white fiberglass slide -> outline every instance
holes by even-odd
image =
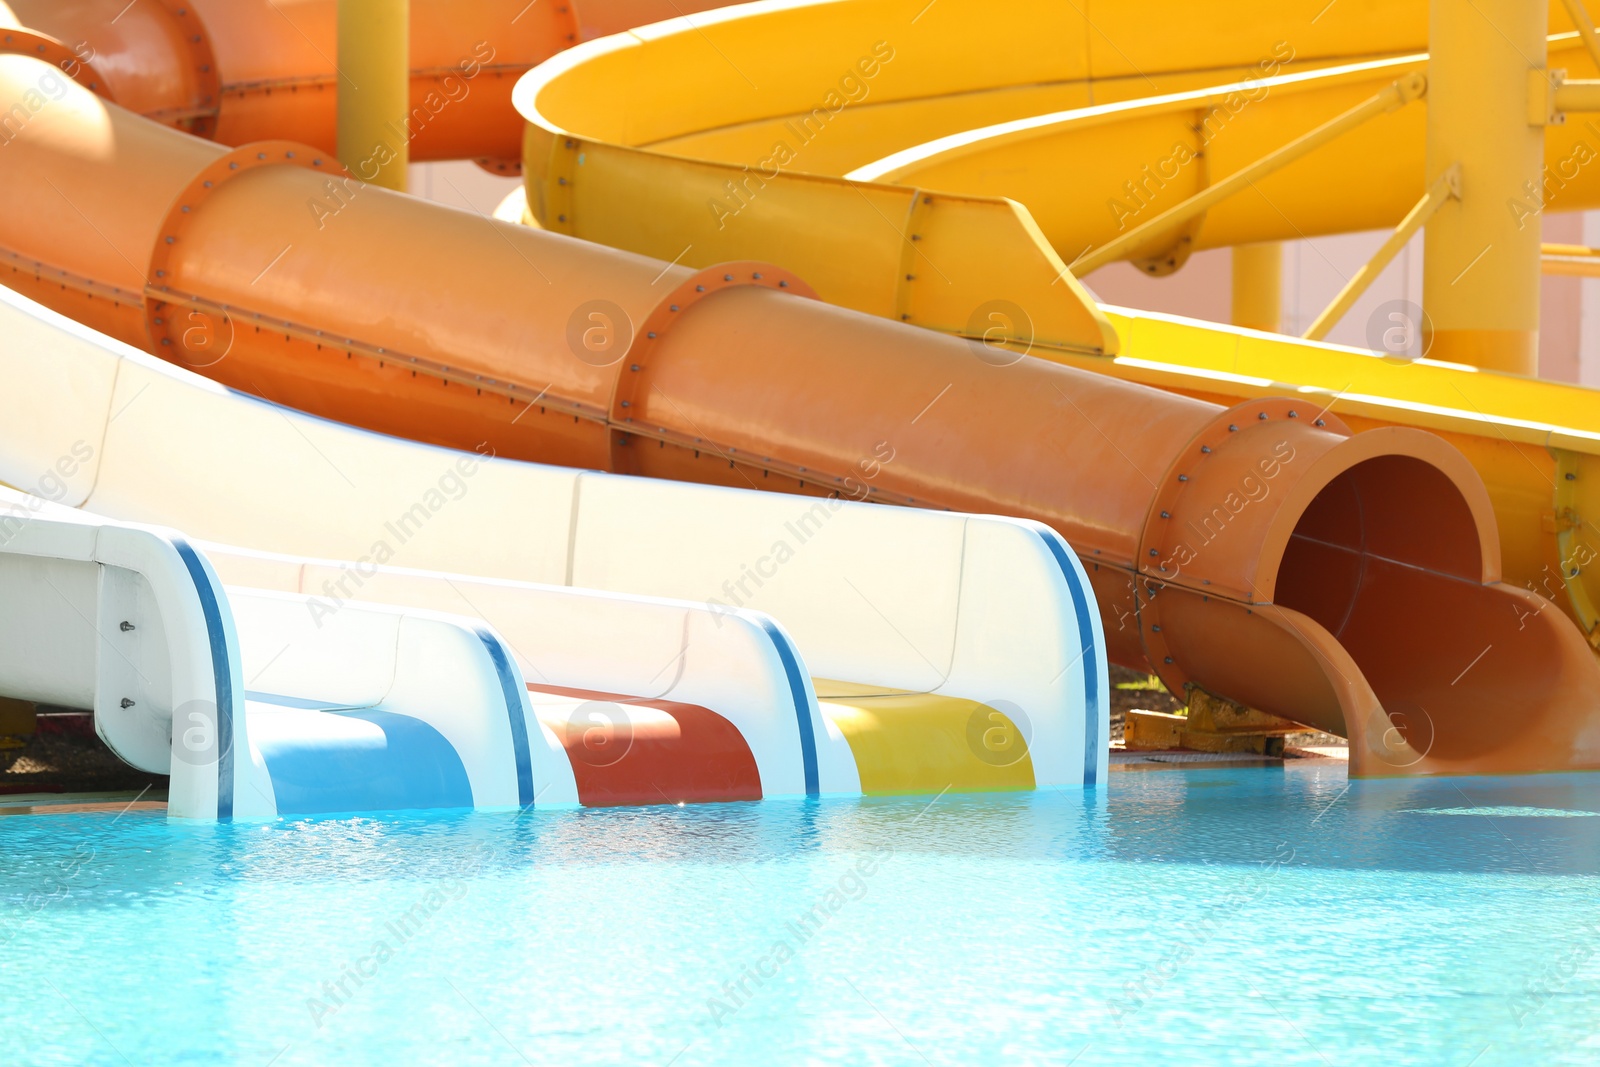
[[[792,683],[810,690],[809,676],[898,692],[940,695],[1006,707],[1024,719],[1034,786],[1092,785],[1104,780],[1108,731],[1104,639],[1084,570],[1059,535],[1037,523],[654,481],[503,460],[388,438],[246,397],[95,333],[6,290],[0,290],[0,369],[11,386],[0,398],[0,481],[37,495],[120,519],[173,525],[194,536],[259,551],[347,562],[293,587],[326,612],[354,600],[386,599],[399,585],[375,578],[381,568],[403,568],[669,598],[699,606],[714,629],[742,608],[773,616]],[[824,710],[800,720],[801,792],[859,792],[861,757]],[[518,654],[526,668],[541,657],[526,649]]]
[[[170,775],[168,805],[173,817],[204,819],[426,808],[513,808],[531,803],[536,768],[527,734],[532,717],[522,679],[498,635],[472,619],[365,604],[343,611],[313,636],[304,596],[223,588],[207,558],[176,532],[111,521],[68,509],[35,507],[0,542],[0,689],[14,697],[92,709],[96,732],[115,754],[138,769]]]

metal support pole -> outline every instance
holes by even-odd
[[[410,99],[409,0],[338,0],[337,17],[337,144],[339,159],[361,180],[404,192],[409,159],[409,132],[407,123]]]
[[[1506,203],[1539,195],[1543,162],[1543,126],[1529,124],[1529,70],[1546,67],[1547,8],[1542,0],[1430,0],[1430,45],[1426,159],[1429,187],[1453,164],[1461,165],[1461,198],[1442,207],[1424,233],[1424,303],[1432,328],[1430,354],[1433,358],[1528,375],[1537,373],[1540,221],[1507,211]]]
[[[1237,246],[1233,249],[1232,284],[1232,321],[1234,325],[1275,333],[1281,330],[1282,245],[1279,241]]]

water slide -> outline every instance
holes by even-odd
[[[571,596],[519,582],[478,589],[468,577],[454,575],[443,598],[445,610],[468,611],[481,601],[498,604],[496,623],[505,628],[509,609],[523,626],[542,622],[538,634],[520,633],[517,647],[542,647],[546,682],[570,662],[591,667],[588,674],[654,698],[609,695],[594,677],[534,689],[535,707],[573,752],[585,804],[721,799],[806,789],[774,770],[772,754],[739,740],[771,733],[733,715],[735,748],[743,752],[721,782],[708,772],[706,736],[686,737],[696,721],[719,721],[747,699],[737,693],[776,694],[793,705],[793,686],[771,686],[772,655],[754,655],[723,625],[738,609]],[[170,126],[232,144],[290,133],[329,152],[334,151],[336,6],[332,1],[292,4],[16,4],[0,49],[47,58],[84,86]],[[546,55],[580,40],[710,4],[608,1],[573,5],[413,4],[412,113],[396,136],[409,142],[413,159],[473,157],[499,171],[519,168],[517,126],[509,95],[514,77]],[[946,738],[925,738],[918,725],[934,712],[963,727],[980,705],[948,696],[948,679],[921,679],[928,691],[827,682],[823,732],[840,741],[835,721],[845,722],[864,762],[827,777],[829,788],[875,792],[1032,785],[1034,772],[1022,733],[1032,733],[1026,711],[1012,703],[1009,714],[987,710],[975,774],[938,749]],[[438,602],[440,583],[411,574],[403,582],[365,557],[325,579],[334,604],[347,595],[354,567],[359,596],[382,595],[395,603]],[[619,643],[663,652],[676,678],[626,678],[628,664],[592,652]],[[315,591],[311,564],[265,566],[258,552],[245,570],[250,584]],[[1047,725],[1056,710],[1051,685],[1003,682],[991,689],[1029,700]],[[1090,678],[1073,716],[1097,716],[1094,735],[1104,739],[1104,669]],[[628,759],[597,757],[578,744],[585,737],[628,750]],[[964,653],[955,685],[978,684],[995,671],[977,671]],[[1089,782],[1103,772],[1104,754],[1087,742]],[[210,556],[227,574],[239,552],[211,546]],[[1058,562],[1052,559],[1041,588],[1063,593]],[[857,628],[851,636],[858,650],[874,650],[882,640]],[[1054,784],[1055,760],[1041,754],[1040,784]],[[1058,626],[1024,614],[1024,627],[1059,634]],[[996,738],[1023,754],[997,758],[992,750]],[[862,676],[892,681],[896,672],[876,666]],[[559,718],[581,695],[579,722]],[[175,512],[146,504],[137,510],[167,518]],[[879,735],[883,721],[900,727],[891,741]],[[259,506],[250,512],[262,526],[272,522]],[[1085,766],[1083,751],[1061,766]],[[1085,677],[1063,669],[1063,684]],[[325,612],[327,595],[311,603]],[[618,609],[632,624],[617,626]],[[1069,635],[1063,648],[1083,644]],[[968,591],[973,606],[986,598]],[[1080,603],[1073,624],[1085,621]]]
[[[1225,407],[1037,359],[996,358],[995,348],[819,303],[799,274],[759,260],[692,268],[617,251],[502,225],[361,185],[325,212],[334,163],[306,145],[255,144],[230,152],[161,128],[76,86],[65,86],[10,138],[3,192],[18,208],[0,236],[14,263],[9,284],[87,323],[248,392],[373,429],[517,457],[688,480],[1013,514],[1041,521],[1066,536],[1088,565],[1113,658],[1155,668],[1174,692],[1191,685],[1352,737],[1354,774],[1480,773],[1594,767],[1599,677],[1581,633],[1533,593],[1504,584],[1492,500],[1464,456],[1435,435],[1396,425],[1356,434],[1312,397],[1284,394]],[[21,100],[53,67],[17,56],[0,60],[0,100]],[[1064,271],[1059,289],[1106,344],[1116,333]],[[675,82],[654,94],[663,104],[686,88]],[[1012,204],[1012,227],[1034,225]],[[1424,522],[1433,534],[1424,545],[1411,535]],[[962,266],[994,275],[992,261]],[[573,151],[574,174],[591,158]]]
[[[695,266],[736,258],[767,258],[794,271],[831,303],[1004,347],[992,359],[1032,356],[1226,405],[1289,394],[1335,411],[1355,430],[1412,425],[1442,436],[1465,455],[1486,484],[1499,526],[1505,579],[1554,601],[1600,648],[1600,532],[1586,516],[1600,505],[1600,404],[1591,390],[1411,356],[1368,352],[1096,304],[1076,283],[1069,265],[1238,174],[1260,159],[1367,102],[1369,119],[1278,170],[1257,175],[1180,226],[1159,230],[1113,254],[1153,274],[1171,273],[1198,249],[1395,226],[1423,195],[1427,5],[1230,3],[1225,18],[1209,7],[1179,4],[1096,6],[1092,23],[1072,5],[943,3],[927,10],[895,0],[758,4],[589,43],[550,61],[520,83],[517,100],[528,121],[526,208],[547,229]],[[1539,212],[1600,205],[1600,126],[1579,117],[1545,128],[1546,181],[1507,202],[1508,226],[1537,225]],[[1549,66],[1577,79],[1597,73],[1560,4],[1550,6]],[[672,69],[678,92],[647,109],[622,103]],[[1486,284],[1478,302],[1494,304],[1496,278],[1470,269],[1476,246],[1460,257],[1463,285]],[[753,87],[742,72],[782,70]],[[1418,330],[1413,310],[1401,309],[1401,329]]]
[[[0,669],[9,693],[93,710],[96,731],[116,755],[139,769],[169,774],[169,809],[176,818],[251,817],[416,808],[527,806],[536,767],[549,779],[553,753],[530,754],[526,689],[502,638],[468,619],[356,604],[320,626],[304,598],[222,587],[207,556],[175,533],[110,522],[65,508],[39,508],[0,547],[5,653]],[[27,497],[7,490],[0,499],[11,510],[30,508]]]
[[[101,96],[156,121],[228,145],[287,137],[335,153],[338,87],[338,0],[15,0],[0,4],[0,50],[44,58]],[[516,79],[533,66],[574,43],[719,5],[719,0],[437,0],[411,0],[411,110],[395,141],[408,143],[412,161],[473,158],[497,173],[518,173],[522,131],[509,97]]]
[[[199,738],[228,732],[211,720],[248,724],[260,703],[274,722],[298,729],[317,708],[376,707],[394,669],[394,610],[368,611],[369,604],[401,605],[435,632],[468,632],[466,677],[485,678],[480,646],[504,649],[491,665],[517,682],[523,758],[506,791],[471,789],[475,805],[669,803],[828,793],[871,794],[1089,786],[1105,779],[1109,722],[1103,642],[1087,576],[1058,534],[1028,521],[795,498],[538,466],[383,437],[247,397],[108,339],[10,292],[0,292],[0,369],[11,386],[1,399],[0,480],[31,492],[0,497],[0,569],[22,557],[70,559],[80,575],[3,599],[5,633],[27,636],[0,664],[0,692],[90,710],[111,748],[145,770],[186,774],[202,761],[185,750],[165,678],[182,672],[176,666],[105,679],[29,652],[35,644],[91,655],[96,641],[127,641],[88,565],[123,566],[82,543],[84,530],[161,523],[194,533],[187,552],[227,585],[215,611],[240,620],[230,702],[208,689]],[[173,794],[173,814],[208,818],[215,797],[252,789],[277,805],[234,809],[236,815],[436,805],[437,794],[397,793],[379,766],[363,777],[347,767],[338,797],[287,796],[274,773],[235,784],[215,761],[210,795]],[[510,758],[503,687],[484,690],[471,752],[453,744],[467,768]],[[169,654],[221,663],[192,604],[166,612]],[[173,755],[123,746],[115,720],[132,715],[147,734],[172,735]],[[179,597],[196,598],[173,565],[175,536],[141,528],[138,542],[155,544]],[[296,758],[248,748],[240,725],[234,774]],[[415,708],[437,726],[472,709]],[[77,514],[106,518],[77,518],[65,543],[51,527]]]

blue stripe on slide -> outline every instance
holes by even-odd
[[[422,809],[473,808],[474,802],[470,781],[460,755],[440,732],[420,719],[379,709],[320,711],[280,706],[270,709],[252,708],[250,722],[254,742],[266,765],[281,816]]]
[[[334,704],[327,702],[249,690],[245,694],[247,701],[266,703],[303,710],[327,711],[332,712],[362,710],[373,705]]]
[[[809,690],[798,663],[798,659],[788,635],[769,618],[757,615],[757,620],[772,640],[785,669],[796,710],[807,796],[820,795],[820,785],[816,739],[810,715]]]
[[[174,536],[172,540],[194,583],[199,597],[206,626],[213,669],[217,715],[217,819],[223,820],[231,819],[234,805],[233,736],[235,705],[226,634],[216,588],[209,572],[194,549],[183,538]]]
[[[1067,548],[1058,534],[1051,530],[1035,529],[1055,558],[1072,593],[1077,626],[1083,646],[1080,657],[1085,665],[1085,728],[1084,785],[1088,787],[1097,785],[1100,710],[1099,689],[1099,665],[1097,651],[1094,646],[1093,609],[1089,603],[1083,581],[1067,554]]]
[[[502,643],[490,631],[479,629],[477,634],[487,649],[496,669],[506,704],[513,742],[513,748],[517,769],[519,808],[528,808],[534,803],[535,795],[527,724],[522,704],[526,692],[516,679]]]

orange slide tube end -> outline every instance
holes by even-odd
[[[227,145],[286,138],[307,143],[330,155],[337,152],[337,102],[341,76],[336,69],[338,0],[301,0],[292,4],[254,0],[11,0],[9,21],[0,5],[0,50],[52,61],[93,91],[151,119]],[[520,175],[522,123],[510,100],[516,78],[547,58],[579,42],[684,14],[724,6],[732,0],[584,0],[531,4],[523,0],[410,0],[410,111],[387,139],[392,151],[409,146],[412,161],[474,159],[496,174]]]

